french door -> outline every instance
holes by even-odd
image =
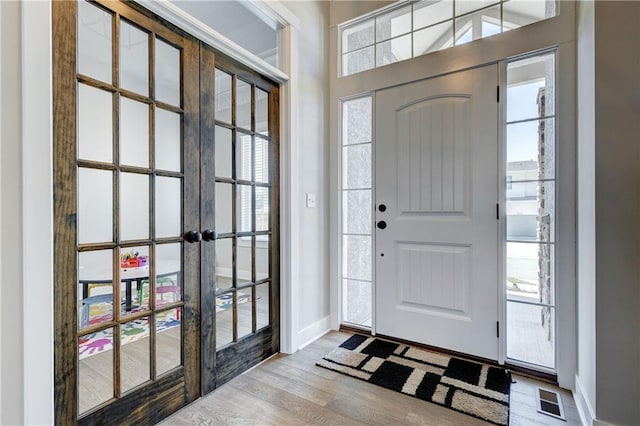
[[[203,155],[201,159],[201,222],[204,240],[202,258],[202,387],[204,394],[226,382],[256,363],[279,350],[278,257],[278,188],[277,184],[278,156],[278,86],[203,45],[201,49],[201,144]]]
[[[496,215],[498,176],[497,104],[495,95],[497,68],[493,65],[383,90],[376,93],[376,165],[375,169],[376,227],[376,333],[497,360],[498,356],[498,338],[496,331],[498,316],[498,223]]]
[[[278,206],[277,180],[278,86],[203,45],[191,37],[161,22],[136,4],[109,1],[89,2],[53,2],[54,190],[55,423],[154,423],[278,350]]]

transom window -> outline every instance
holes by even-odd
[[[460,1],[456,0],[423,0],[411,2],[402,2],[392,8],[386,8],[373,16],[368,16],[345,25],[341,29],[341,75],[346,76],[367,70],[487,37],[556,16],[556,0],[511,0],[507,1],[485,0]]]

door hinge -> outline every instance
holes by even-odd
[[[497,203],[496,206],[496,219],[499,220],[499,216],[500,212],[499,203]]]
[[[500,87],[498,84],[497,89],[497,102],[500,102]]]
[[[500,336],[500,328],[499,321],[497,321],[496,324],[496,337],[499,338]]]

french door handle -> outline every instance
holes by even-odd
[[[387,223],[384,221],[379,221],[377,224],[377,226],[378,228],[383,230],[384,229],[387,227]]]
[[[185,240],[190,243],[196,243],[201,241],[202,239],[202,235],[200,232],[194,231],[188,231],[184,236]]]
[[[202,234],[202,237],[204,241],[211,241],[215,239],[215,232],[209,229],[205,229]]]

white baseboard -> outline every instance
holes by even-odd
[[[605,425],[595,420],[595,414],[591,405],[588,399],[585,394],[579,377],[576,374],[575,379],[575,388],[574,397],[579,415],[582,423],[586,426],[603,426]]]
[[[296,338],[297,349],[299,350],[305,347],[326,334],[331,331],[331,325],[330,316],[326,316],[318,321],[306,327],[298,332]]]

